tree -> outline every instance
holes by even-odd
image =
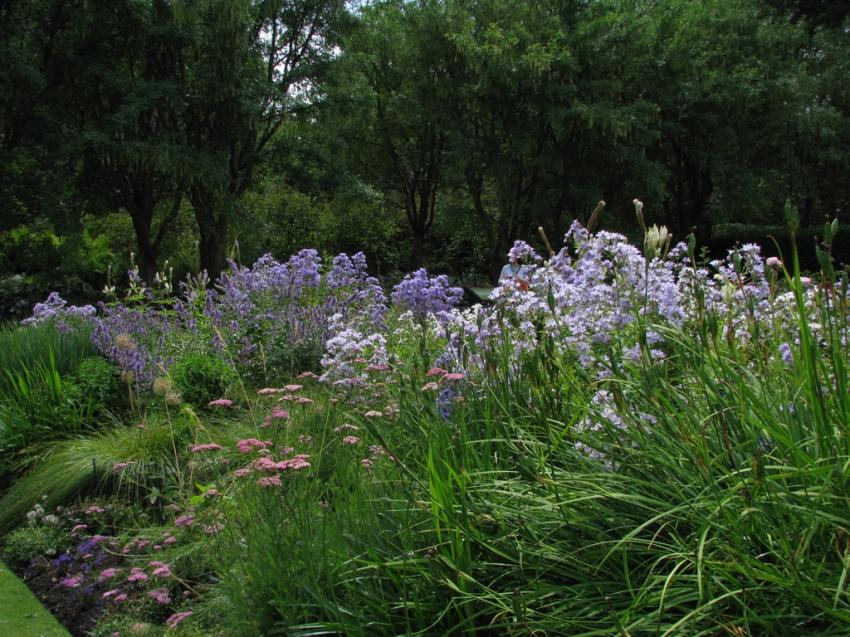
[[[80,95],[80,119],[90,187],[100,187],[107,201],[113,201],[128,211],[135,230],[141,276],[149,282],[155,275],[162,242],[177,216],[182,202],[187,149],[183,131],[184,119],[182,58],[186,35],[175,21],[172,7],[164,0],[154,0],[145,4],[129,3],[123,6],[110,2],[95,8],[86,26],[91,29],[80,42],[77,60],[86,71],[71,83],[70,90]]]
[[[336,93],[337,105],[347,109],[352,103],[367,101],[358,127],[348,131],[356,137],[357,170],[363,176],[400,200],[412,237],[410,268],[417,269],[423,265],[425,240],[434,222],[439,191],[444,181],[443,173],[449,152],[447,96],[451,79],[448,72],[450,48],[445,36],[448,25],[446,11],[442,2],[426,1],[410,3],[390,1],[372,5],[361,13],[359,28],[348,42],[346,68],[356,69],[362,81],[348,82]],[[347,99],[339,99],[344,90],[352,91]]]
[[[200,234],[200,265],[214,279],[224,268],[229,221],[237,212],[239,198],[253,182],[256,170],[265,157],[275,134],[294,112],[311,107],[317,92],[316,78],[321,69],[334,53],[335,28],[344,15],[344,0],[185,0],[181,5],[182,17],[196,34],[187,55],[187,90],[188,106],[186,124],[188,139],[194,150],[194,164],[188,190]]]

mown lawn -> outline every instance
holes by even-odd
[[[21,581],[0,561],[0,635],[19,637],[68,637],[69,634],[38,601]]]

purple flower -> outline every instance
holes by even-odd
[[[430,277],[425,269],[421,268],[415,272],[406,276],[400,283],[393,288],[392,300],[395,305],[403,310],[410,310],[418,319],[422,319],[429,314],[441,315],[452,310],[463,298],[463,289],[451,286],[448,279],[445,275]]]

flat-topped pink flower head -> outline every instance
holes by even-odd
[[[256,480],[256,484],[261,487],[267,488],[268,487],[281,486],[282,484],[280,477],[276,475],[265,477]]]
[[[270,458],[266,457],[262,457],[257,459],[254,463],[254,469],[258,471],[265,472],[273,472],[277,470],[276,462]]]
[[[169,604],[171,600],[168,590],[164,588],[160,588],[149,591],[148,594],[151,598],[159,604],[164,605]]]
[[[205,443],[191,446],[189,450],[193,453],[212,452],[221,450],[222,446],[215,443]]]
[[[437,376],[441,376],[446,375],[447,371],[441,368],[437,367],[433,367],[426,372],[426,376],[430,377]]]
[[[262,441],[254,438],[250,438],[237,441],[237,447],[240,452],[244,454],[249,453],[254,450],[264,450],[272,445],[271,441]]]
[[[276,388],[271,388],[267,387],[267,388],[258,389],[257,394],[262,396],[273,395],[282,392],[282,389]]]
[[[233,401],[225,398],[221,398],[219,399],[213,400],[208,403],[208,406],[225,407],[229,407],[233,405]]]
[[[179,612],[173,614],[166,619],[166,623],[167,627],[172,629],[175,628],[183,621],[187,618],[193,615],[193,611],[185,611]]]

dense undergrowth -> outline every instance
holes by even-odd
[[[572,635],[842,635],[849,621],[850,517],[846,492],[850,476],[847,275],[834,269],[829,247],[836,228],[828,225],[819,249],[822,270],[813,280],[801,275],[796,258],[764,260],[754,246],[742,246],[723,260],[703,264],[691,244],[671,247],[663,229],[648,228],[642,252],[617,235],[572,227],[563,250],[544,259],[519,243],[509,256],[530,266],[528,281],[508,281],[495,291],[493,306],[453,309],[460,291],[420,270],[404,280],[387,300],[358,257],[339,256],[329,265],[307,250],[283,264],[267,257],[248,269],[236,266],[213,288],[190,281],[176,300],[135,283],[126,297],[83,319],[118,381],[109,391],[76,390],[72,422],[25,446],[10,428],[1,431],[14,484],[0,500],[0,528],[6,534],[6,554],[33,578],[51,573],[59,590],[89,612],[91,634],[282,635],[481,634]],[[51,343],[18,368],[57,370],[50,375],[80,387],[91,374],[79,372],[92,353],[64,355]],[[46,323],[4,334],[11,341],[49,331],[68,311],[56,304],[35,311]],[[3,406],[24,400],[13,393],[3,394]]]

